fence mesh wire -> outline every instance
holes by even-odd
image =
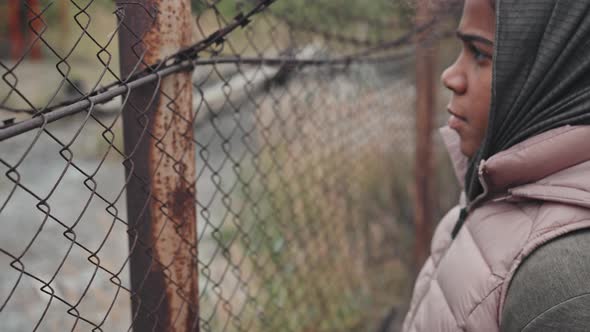
[[[427,29],[430,42],[446,34],[442,13],[454,13],[454,6],[439,8],[437,20],[416,28],[412,19],[415,8],[410,2],[376,1],[281,0],[275,1],[193,0],[191,15],[164,6],[172,1],[137,2],[133,1],[75,0],[56,2],[28,0],[0,4],[0,12],[8,13],[10,26],[2,27],[0,101],[0,323],[5,331],[109,331],[140,330],[140,319],[157,331],[189,322],[191,330],[214,331],[333,331],[376,330],[397,314],[410,291],[412,220],[411,185],[415,131],[413,71],[413,48],[418,33]],[[125,18],[141,16],[149,29],[157,24],[159,15],[172,15],[180,22],[188,15],[191,27],[177,33],[189,44],[155,60],[142,31],[135,31]],[[144,219],[129,220],[128,209],[147,211],[154,205],[153,215],[165,221],[146,241]],[[162,185],[145,179],[144,174],[167,173],[182,199],[158,194]],[[147,269],[132,286],[130,262],[138,252],[149,256]],[[135,163],[145,141],[155,146],[156,154],[145,166]],[[159,270],[175,295],[154,287],[147,271]],[[198,286],[176,266],[175,259],[198,270]],[[161,316],[161,308],[174,295],[182,300],[167,317]],[[152,246],[163,240],[175,239],[162,257]],[[161,120],[149,117],[154,104],[165,105]],[[187,296],[193,286],[198,288],[198,299]],[[162,36],[175,26],[157,26]],[[196,235],[190,230],[196,216]],[[189,113],[181,111],[188,102]]]

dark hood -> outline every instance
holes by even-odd
[[[577,125],[590,124],[590,0],[496,0],[497,27],[495,43],[492,100],[487,134],[477,154],[470,161],[465,180],[467,197],[470,202],[483,192],[477,176],[478,166],[482,161],[527,139],[552,129],[566,125]]]

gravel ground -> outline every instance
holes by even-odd
[[[125,226],[106,211],[108,204],[93,194],[84,184],[87,177],[66,162],[59,154],[61,145],[44,132],[34,143],[31,150],[27,152],[36,136],[36,131],[1,142],[0,159],[12,166],[19,165],[16,169],[20,182],[35,195],[18,188],[13,192],[15,185],[5,174],[8,170],[5,164],[0,165],[0,226],[3,230],[0,234],[0,302],[6,304],[0,314],[3,331],[31,331],[39,321],[39,331],[64,331],[77,324],[76,330],[88,330],[92,326],[81,320],[76,321],[75,313],[65,314],[70,307],[42,291],[43,285],[47,282],[56,294],[73,306],[80,301],[76,307],[81,317],[99,324],[113,305],[102,328],[106,331],[126,331],[131,321],[129,294],[123,290],[117,293],[118,287],[109,280],[110,276],[88,261],[91,252],[95,252],[103,268],[118,274],[124,285],[128,285],[128,268],[124,265],[128,246]],[[209,218],[199,218],[199,259],[209,265],[217,254],[215,244],[210,235],[212,229],[224,222],[225,212],[217,187],[228,189],[235,183],[236,174],[228,162],[222,147],[224,133],[230,135],[235,126],[235,117],[222,117],[215,130],[210,126],[201,126],[196,139],[207,146],[206,152],[199,154],[198,164],[208,166],[200,168],[197,185],[199,200],[208,206]],[[91,119],[72,146],[74,164],[89,174],[96,170],[107,146],[99,136],[101,127]],[[124,188],[124,170],[121,157],[111,152],[93,178],[97,183],[96,192],[110,202],[114,202]],[[84,119],[81,115],[48,126],[49,132],[67,143],[74,134],[72,128],[78,128]],[[240,136],[234,135],[228,141],[233,155],[242,155],[245,149]],[[24,270],[40,280],[24,275],[10,265],[13,260],[9,255],[20,257]],[[127,220],[124,193],[115,204],[119,218]],[[51,213],[58,221],[48,218],[35,206],[45,197]],[[89,251],[73,245],[65,234],[66,227],[73,227],[77,242],[82,243]],[[245,116],[241,121],[243,126],[251,126],[251,119]],[[220,175],[221,182],[213,181],[213,171]],[[81,296],[89,284],[88,294]],[[19,164],[19,159],[26,154],[25,158]]]

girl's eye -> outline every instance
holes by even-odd
[[[471,44],[469,44],[469,48],[474,57],[475,60],[479,62],[480,61],[488,60],[491,59],[491,56],[479,50],[478,48]]]

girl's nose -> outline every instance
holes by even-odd
[[[467,81],[466,77],[460,68],[460,63],[456,62],[449,67],[442,73],[441,78],[442,83],[450,90],[456,94],[461,95],[465,93],[467,89]]]

